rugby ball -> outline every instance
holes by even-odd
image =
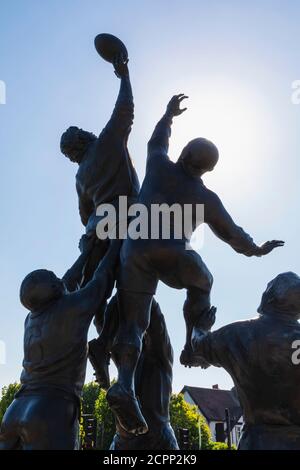
[[[118,54],[122,53],[124,60],[128,59],[128,52],[125,46],[122,41],[115,36],[107,33],[104,33],[97,35],[94,41],[95,47],[99,55],[105,60],[113,64],[114,59]]]

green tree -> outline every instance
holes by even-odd
[[[84,423],[83,414],[90,414],[95,415],[95,404],[100,392],[100,386],[95,382],[90,382],[83,386],[81,406],[81,416],[79,426],[79,432],[81,444],[84,444],[85,436]]]
[[[100,392],[100,388],[98,384],[95,382],[91,382],[86,384],[85,384],[83,388],[82,399],[82,413],[85,414],[94,414],[95,412],[95,404]]]
[[[189,430],[190,445],[191,449],[199,449],[199,425],[200,423],[201,437],[201,449],[209,449],[211,445],[211,435],[210,430],[203,416],[198,413],[197,407],[186,402],[184,398],[183,394],[173,394],[171,398],[170,407],[170,416],[171,424],[175,432],[177,439],[179,439],[179,428],[184,428]]]
[[[215,442],[211,441],[209,446],[208,449],[211,450],[229,450],[228,445],[227,443],[221,442]],[[232,445],[231,448],[231,450],[236,450],[236,446],[234,445]]]
[[[106,390],[100,389],[99,395],[95,403],[95,415],[97,419],[98,425],[98,443],[97,448],[105,450],[109,448],[116,430],[114,417],[106,399]]]
[[[1,392],[0,405],[0,423],[1,423],[6,410],[9,406],[13,400],[16,392],[19,390],[20,386],[21,385],[15,382],[16,383],[13,383],[3,387]]]
[[[170,413],[171,423],[178,439],[179,428],[185,428],[189,429],[190,441],[192,449],[199,449],[199,424],[200,422],[201,436],[201,449],[211,449],[213,444],[211,440],[211,435],[210,430],[205,420],[198,412],[196,407],[186,402],[182,394],[173,394],[171,398],[170,407]],[[106,400],[106,391],[101,389],[99,395],[95,403],[95,413],[98,423],[98,448],[103,449],[108,449],[115,433],[115,422],[113,414]]]

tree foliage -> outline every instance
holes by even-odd
[[[215,442],[211,441],[209,446],[208,449],[211,450],[229,450],[228,445],[227,443],[221,442]],[[231,450],[236,450],[236,446],[232,445],[231,448]]]
[[[186,402],[182,394],[173,394],[171,399],[170,408],[170,413],[171,423],[178,439],[179,435],[179,428],[185,428],[189,429],[190,444],[192,449],[199,449],[199,424],[200,422],[201,436],[201,448],[206,449],[211,448],[211,436],[209,428],[205,420],[197,411],[197,407]],[[115,433],[115,423],[113,415],[106,400],[106,394],[104,390],[100,390],[100,394],[95,404],[95,414],[99,424],[98,447],[101,449],[108,449]]]
[[[203,416],[199,415],[197,407],[186,402],[184,398],[183,394],[172,394],[170,405],[170,414],[171,424],[175,432],[177,438],[179,441],[179,429],[184,428],[189,430],[190,449],[199,449],[199,425],[200,423],[201,437],[201,449],[206,449],[210,448],[211,438],[210,430]]]
[[[15,382],[16,383],[9,384],[8,386],[4,386],[2,389],[0,401],[0,423],[1,423],[6,410],[9,406],[13,400],[16,392],[20,389],[20,384]]]
[[[98,443],[97,448],[102,449],[109,449],[111,443],[116,430],[115,423],[115,419],[106,399],[106,390],[100,389],[99,395],[95,403],[95,415],[97,419],[98,423]]]
[[[170,416],[171,424],[179,440],[179,428],[189,429],[190,449],[199,449],[199,423],[201,431],[201,449],[220,450],[225,450],[229,448],[226,443],[212,442],[210,430],[203,416],[199,415],[197,407],[186,402],[182,394],[172,394],[170,405]],[[84,385],[83,392],[83,397],[81,410],[83,414],[94,414],[98,423],[98,428],[97,449],[109,449],[111,443],[115,432],[115,419],[106,399],[106,391],[100,388],[94,381]],[[21,388],[19,383],[13,383],[3,387],[0,399],[0,424],[6,410],[14,399],[15,393]],[[80,428],[80,432],[81,438],[85,438],[81,419]]]
[[[85,414],[94,414],[95,410],[95,404],[100,392],[100,388],[98,384],[95,382],[91,382],[86,384],[85,384],[83,388],[82,399],[82,413]]]

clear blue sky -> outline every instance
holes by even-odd
[[[175,159],[186,142],[197,135],[211,138],[220,148],[221,158],[217,170],[205,179],[206,184],[217,192],[232,215],[259,243],[273,238],[286,239],[286,246],[262,259],[250,259],[237,254],[206,230],[201,254],[214,275],[213,302],[218,308],[217,326],[254,315],[266,283],[279,272],[289,270],[299,271],[299,130],[300,106],[291,104],[291,82],[300,78],[299,53],[299,26],[300,4],[294,1],[257,1],[248,2],[222,0],[142,1],[53,0],[49,2],[34,0],[1,2],[0,58],[0,77],[7,85],[7,105],[0,105],[1,193],[0,338],[7,346],[7,363],[0,366],[0,386],[19,379],[21,369],[23,325],[26,312],[19,302],[18,291],[23,277],[33,269],[45,267],[62,275],[78,255],[77,244],[82,231],[78,213],[74,181],[76,167],[59,153],[60,134],[71,124],[99,133],[110,115],[119,86],[111,67],[97,56],[93,44],[94,36],[101,32],[110,32],[120,37],[127,45],[130,57],[130,67],[136,106],[135,124],[130,138],[129,147],[141,180],[144,174],[147,141],[169,98],[175,93],[184,92],[189,95],[188,111],[174,123],[170,156]],[[232,387],[231,380],[225,372],[215,368],[205,371],[182,368],[177,360],[185,338],[182,308],[185,293],[160,286],[157,297],[166,317],[175,352],[174,387],[177,392],[183,385]],[[92,326],[90,336],[96,335]]]

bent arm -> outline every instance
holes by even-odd
[[[205,205],[205,221],[218,238],[227,243],[237,252],[245,255],[246,256],[260,256],[259,247],[254,242],[252,238],[240,227],[236,225],[231,217],[224,207],[221,201],[216,194],[210,192],[207,203]]]

